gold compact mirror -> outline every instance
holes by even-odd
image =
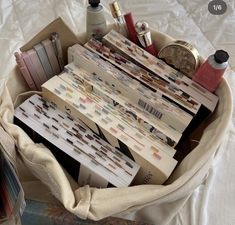
[[[170,43],[165,46],[159,51],[158,56],[159,58],[164,60],[165,62],[181,72],[191,78],[199,65],[199,54],[197,50],[194,46],[187,42],[181,40],[177,40],[175,41]]]

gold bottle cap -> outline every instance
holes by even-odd
[[[110,7],[112,15],[114,18],[120,17],[122,15],[121,12],[120,7],[117,1],[112,2],[114,3],[110,3]]]

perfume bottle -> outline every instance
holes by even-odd
[[[226,51],[222,50],[217,50],[214,55],[210,55],[206,61],[201,65],[194,75],[192,79],[208,90],[212,92],[214,92],[218,86],[228,65],[229,54]]]
[[[86,25],[87,39],[94,38],[100,40],[101,40],[104,35],[105,35],[107,28],[106,20],[104,14],[104,9],[102,5],[100,5],[100,0],[89,0],[89,4],[90,4],[87,8],[86,21]]]
[[[135,25],[135,30],[137,34],[138,39],[142,48],[144,48],[146,51],[155,56],[157,55],[156,49],[153,43],[152,44],[151,34],[148,23],[144,21],[138,21]]]
[[[114,18],[117,31],[125,36],[127,36],[126,24],[124,18],[120,9],[120,7],[117,1],[113,1],[115,2],[110,3],[110,7],[113,18]]]

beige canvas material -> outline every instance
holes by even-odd
[[[1,97],[0,114],[3,126],[9,135],[14,139],[19,155],[27,169],[24,169],[24,173],[21,173],[24,178],[26,191],[30,193],[30,179],[32,179],[32,187],[38,184],[38,189],[41,187],[49,193],[41,193],[35,189],[31,189],[34,193],[28,196],[36,197],[37,193],[39,197],[44,194],[44,198],[51,193],[64,205],[66,209],[84,219],[89,218],[89,219],[98,220],[111,215],[123,215],[137,211],[142,212],[142,219],[151,220],[155,215],[149,213],[158,208],[159,222],[163,221],[164,216],[168,218],[174,216],[168,212],[164,211],[164,207],[169,204],[175,204],[175,209],[184,203],[194,189],[204,180],[211,165],[217,149],[226,132],[232,113],[232,101],[230,89],[226,81],[224,79],[217,92],[220,101],[215,113],[211,117],[198,145],[182,162],[176,169],[170,178],[167,185],[142,185],[124,188],[117,188],[99,189],[86,186],[78,188],[55,159],[51,152],[43,144],[35,144],[21,128],[13,124],[14,102],[16,106],[34,92],[23,94],[28,89],[18,70],[14,69],[10,75]],[[41,32],[49,34],[52,30],[51,25],[58,31],[63,30],[67,33],[61,36],[62,43],[73,44],[76,38],[69,42],[64,39],[70,38],[70,29],[64,28],[65,24],[60,20],[57,20]],[[162,33],[154,32],[154,39],[158,41],[159,49],[171,39]],[[37,41],[41,41],[39,37],[46,37],[40,33],[36,37]],[[37,42],[33,39],[29,43],[34,44]],[[29,44],[24,49],[31,48]],[[27,175],[27,170],[31,175]]]
[[[0,128],[0,142],[1,148],[7,159],[14,165],[16,165],[16,153],[14,139],[7,133],[5,131],[1,125]],[[0,121],[2,122],[1,119]],[[5,151],[6,150],[8,151]]]

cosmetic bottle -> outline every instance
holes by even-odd
[[[196,72],[192,79],[208,90],[212,92],[215,91],[219,84],[228,65],[228,60],[229,56],[227,52],[223,50],[217,50],[214,55],[210,55],[206,61],[202,64]]]
[[[137,37],[136,30],[135,32],[135,27],[133,17],[131,12],[124,14],[124,18],[126,25],[128,36],[129,39],[136,44],[139,45],[139,41]]]
[[[143,21],[138,21],[135,25],[135,29],[138,39],[140,43],[141,47],[151,54],[155,56],[157,55],[156,49],[153,43],[152,44],[151,34],[148,23]]]
[[[117,31],[125,36],[127,36],[126,24],[124,18],[120,9],[120,7],[117,1],[113,1],[115,2],[110,3],[110,8],[113,18],[114,18]]]
[[[86,24],[87,39],[94,38],[100,40],[101,40],[104,35],[105,35],[107,27],[106,22],[106,20],[104,14],[104,10],[102,5],[100,5],[100,0],[89,0],[89,4],[91,4],[87,7]]]

